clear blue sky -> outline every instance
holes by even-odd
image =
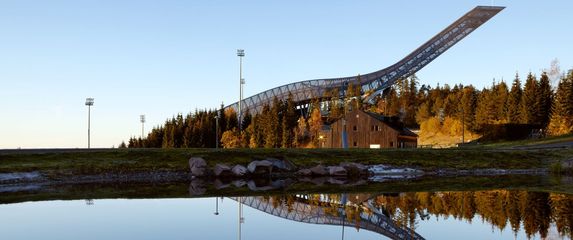
[[[490,0],[474,1],[281,1],[100,1],[43,1],[1,0],[0,6],[0,148],[85,147],[87,143],[87,108],[84,103],[86,97],[95,97],[95,103],[92,109],[92,147],[110,147],[141,133],[140,114],[147,115],[146,132],[175,114],[219,106],[222,101],[228,104],[238,100],[238,60],[235,49],[244,48],[246,53],[244,60],[245,95],[249,96],[279,85],[302,80],[363,74],[383,68],[400,59],[477,5],[492,5]],[[464,83],[482,87],[491,84],[493,78],[511,81],[517,70],[522,76],[531,71],[538,74],[557,57],[563,71],[573,67],[573,36],[571,32],[573,1],[498,1],[492,3],[507,8],[418,73],[421,83],[433,85]]]

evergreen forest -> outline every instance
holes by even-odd
[[[127,144],[123,141],[119,147],[140,148],[213,148],[217,145],[226,148],[312,148],[318,146],[318,134],[323,125],[330,123],[342,117],[345,109],[350,106],[388,116],[397,116],[409,129],[419,129],[419,144],[438,144],[446,142],[461,142],[462,133],[466,142],[481,139],[494,140],[511,138],[512,133],[520,132],[529,136],[534,130],[541,136],[567,134],[573,132],[573,68],[560,78],[556,86],[552,86],[548,74],[543,71],[539,77],[530,72],[524,77],[517,74],[511,82],[493,81],[491,86],[478,89],[471,85],[440,85],[433,87],[420,83],[416,75],[400,80],[380,97],[375,98],[372,104],[360,101],[365,93],[350,83],[342,100],[337,91],[319,96],[305,111],[298,109],[291,95],[285,102],[275,98],[271,104],[265,105],[260,113],[253,115],[248,112],[244,113],[240,124],[236,113],[232,108],[224,109],[198,110],[185,115],[179,114],[165,121],[163,125],[154,127],[145,138],[130,138]]]

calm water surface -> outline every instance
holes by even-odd
[[[314,239],[520,239],[570,239],[573,222],[573,196],[564,194],[506,190],[446,192],[420,192],[385,194],[299,194],[247,197],[190,198],[162,199],[113,199],[29,202],[0,205],[0,239]]]

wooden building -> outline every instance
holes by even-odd
[[[417,135],[403,126],[397,117],[387,117],[379,114],[367,112],[360,110],[355,110],[346,112],[346,117],[324,126],[318,136],[320,148],[342,148],[342,134],[345,121],[346,123],[346,129],[347,143],[349,148],[417,148]]]

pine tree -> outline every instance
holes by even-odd
[[[248,130],[251,134],[250,133],[249,147],[252,148],[259,148],[263,146],[263,133],[261,121],[262,117],[261,114],[258,114],[254,116],[252,120],[252,124],[249,126]]]
[[[530,72],[527,77],[527,78],[523,92],[520,107],[521,110],[520,115],[521,123],[526,124],[539,124],[536,121],[535,116],[538,116],[538,103],[536,97],[537,92],[538,94],[538,84],[537,80],[534,75]]]
[[[355,97],[354,102],[354,107],[361,110],[363,109],[362,92],[361,88],[362,86],[362,82],[361,77],[359,74],[356,78],[357,85],[355,86],[353,96]]]
[[[477,91],[474,87],[470,85],[471,86],[464,87],[462,91],[462,96],[460,101],[461,109],[459,114],[463,115],[459,118],[464,120],[462,122],[466,129],[476,130],[477,126],[475,123],[475,119],[477,102]]]
[[[495,117],[496,123],[501,124],[507,123],[508,121],[507,117],[508,113],[507,104],[509,92],[508,93],[508,88],[504,81],[502,81],[495,86],[494,97],[493,96],[494,101],[495,113]]]
[[[309,125],[310,131],[312,135],[312,142],[314,147],[317,147],[319,139],[318,140],[319,132],[322,127],[322,123],[320,109],[316,108],[312,110],[311,116],[309,120]]]
[[[396,90],[392,86],[389,91],[388,95],[385,100],[387,102],[386,104],[386,108],[384,114],[384,115],[391,116],[396,116],[399,114],[400,106],[399,99]]]
[[[546,72],[543,72],[540,79],[539,83],[539,87],[537,90],[537,106],[538,108],[536,118],[536,120],[544,129],[548,124],[551,112],[552,96],[552,92],[549,78]]]
[[[571,71],[567,77],[563,77],[560,81],[557,90],[553,103],[552,108],[552,113],[548,129],[549,134],[554,135],[560,135],[569,133],[573,131],[573,74]]]
[[[476,106],[475,120],[477,125],[478,129],[482,130],[485,125],[492,124],[493,122],[493,116],[494,112],[492,111],[491,104],[493,102],[491,96],[492,94],[490,90],[484,88],[479,94]]]
[[[518,74],[516,72],[516,75],[514,81],[513,80],[511,91],[510,91],[506,106],[507,106],[507,118],[509,122],[509,123],[516,124],[520,122],[521,104],[522,93],[521,84]]]
[[[295,110],[296,106],[295,102],[294,102],[292,94],[289,93],[289,97],[287,99],[285,106],[285,111],[282,122],[282,144],[281,144],[283,148],[291,148],[294,142],[294,129],[297,123],[297,118]]]
[[[341,106],[340,101],[339,90],[337,89],[332,89],[332,90],[330,94],[330,100],[329,104],[330,108],[329,119],[333,120],[337,119],[341,117],[343,111],[343,107]]]

